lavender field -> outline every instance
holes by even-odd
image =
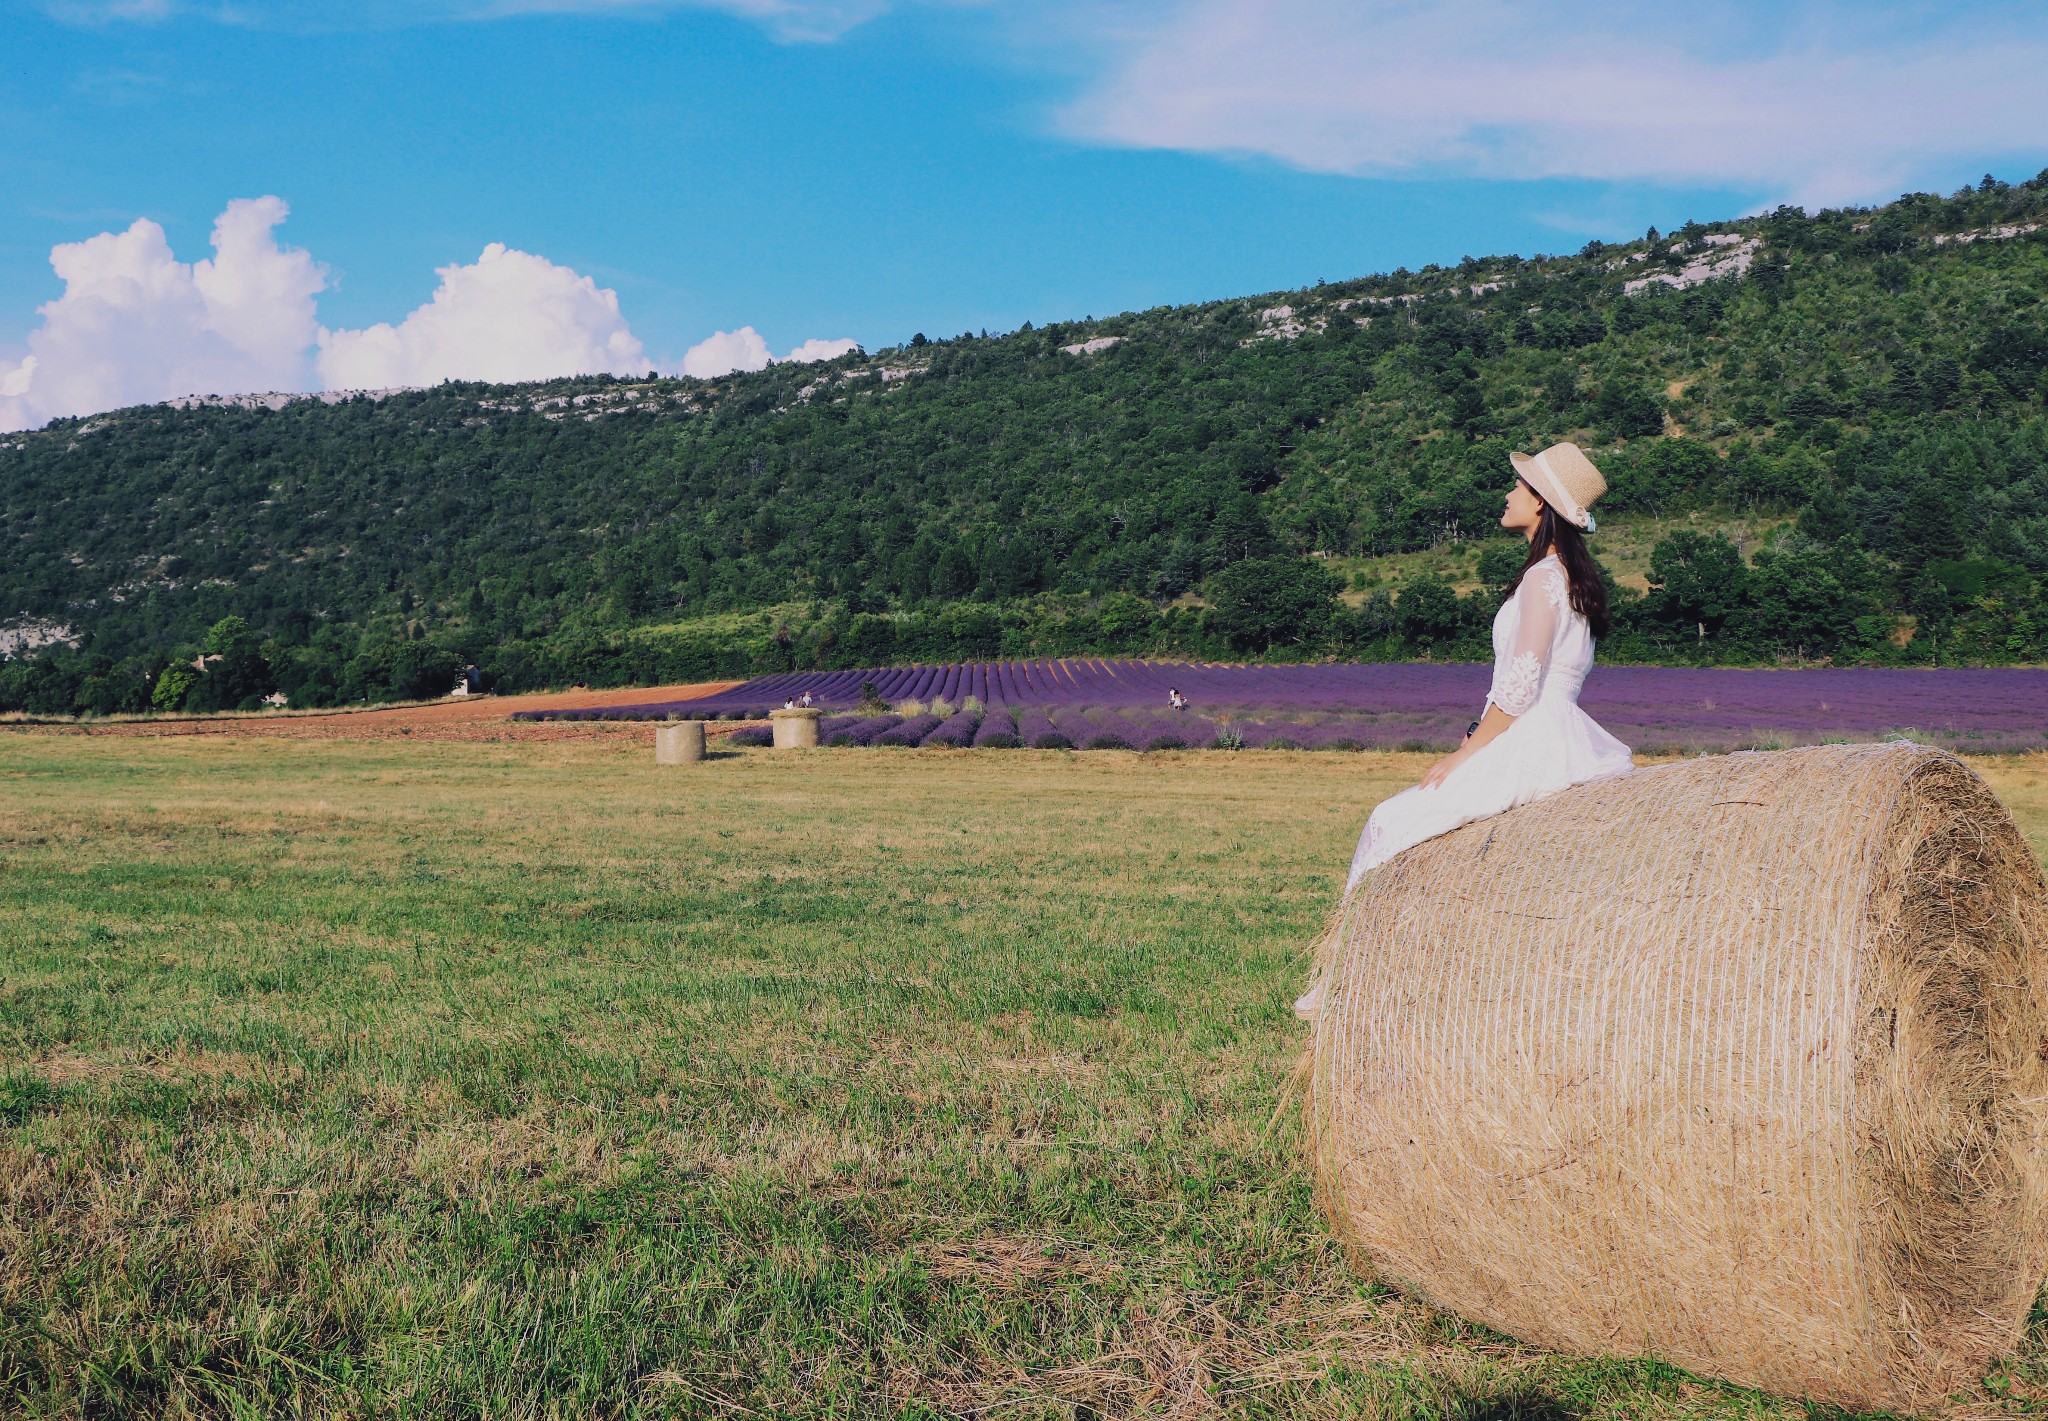
[[[712,697],[660,704],[521,714],[526,719],[755,719],[807,693],[826,711],[820,738],[833,745],[1165,749],[1174,748],[1449,749],[1483,706],[1491,671],[1483,664],[1226,665],[1093,660],[985,662],[781,675],[758,679]],[[1595,668],[1580,699],[1590,714],[1641,753],[1712,751],[1898,736],[1977,753],[2048,749],[2048,669],[1877,669],[1742,670],[1620,666]],[[865,685],[887,712],[857,713]],[[765,741],[765,731],[738,731],[735,742]],[[1168,708],[1172,688],[1188,699],[1187,710]]]

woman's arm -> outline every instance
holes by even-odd
[[[1458,750],[1444,757],[1433,765],[1420,782],[1423,788],[1432,788],[1438,784],[1474,753],[1506,730],[1515,719],[1496,704],[1489,703],[1477,728],[1467,736]]]
[[[1467,736],[1459,749],[1432,766],[1421,782],[1423,788],[1434,788],[1477,751],[1496,738],[1537,702],[1547,670],[1553,641],[1568,591],[1562,572],[1553,564],[1544,564],[1523,579],[1516,593],[1517,625],[1511,647],[1497,665],[1486,709],[1477,729]]]

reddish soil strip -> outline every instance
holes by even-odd
[[[514,722],[513,712],[647,704],[711,696],[741,683],[722,681],[657,687],[465,698],[387,708],[147,720],[4,726],[0,728],[112,736],[169,736],[192,735],[262,736],[310,739],[382,740],[404,738],[443,741],[562,741],[621,735],[650,736],[648,724],[628,722]],[[710,728],[714,735],[742,728],[742,722],[722,722]]]

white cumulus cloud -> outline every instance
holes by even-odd
[[[139,218],[127,229],[53,247],[50,261],[65,290],[38,310],[42,324],[27,337],[28,355],[13,364],[0,363],[0,429],[28,428],[60,416],[79,415],[196,392],[304,389],[309,373],[306,351],[316,337],[315,296],[326,286],[326,270],[303,250],[279,247],[273,231],[290,209],[277,197],[231,201],[212,229],[213,258],[189,265],[176,260],[161,225]]]
[[[475,263],[437,268],[441,281],[432,298],[395,325],[381,323],[364,330],[319,330],[317,368],[328,389],[427,385],[453,379],[511,383],[577,374],[645,372],[647,365],[643,348],[620,313],[616,294],[572,270],[535,255],[492,242]]]
[[[830,340],[814,338],[806,341],[791,351],[784,359],[793,363],[811,363],[835,359],[859,349],[858,341],[848,338]]]
[[[1587,0],[1570,6],[1482,0],[1175,0],[1123,10],[1121,26],[1092,32],[1101,76],[1059,115],[1067,133],[1118,146],[1266,155],[1309,170],[1366,175],[1475,175],[1498,178],[1571,177],[1738,185],[1814,204],[1884,199],[1924,172],[2001,153],[2040,152],[2048,118],[2048,19],[2021,6],[1985,16],[1896,3],[1851,8],[1804,0],[1768,13],[1728,0],[1673,7],[1636,0]]]
[[[765,368],[773,360],[764,339],[752,326],[743,326],[733,332],[719,331],[686,351],[681,364],[681,373],[686,376],[709,379],[738,371],[757,371]]]
[[[758,371],[778,361],[770,352],[764,338],[750,324],[730,332],[720,331],[686,351],[679,371],[685,376],[708,379],[739,371]],[[858,349],[858,342],[849,338],[830,340],[814,338],[802,343],[779,360],[784,362],[807,363],[830,360]]]
[[[316,298],[327,285],[327,270],[303,250],[279,246],[274,230],[289,214],[283,199],[266,197],[231,201],[213,228],[214,257],[190,265],[177,261],[159,224],[140,218],[124,231],[55,246],[50,256],[64,293],[39,308],[40,320],[19,360],[0,359],[0,430],[33,428],[53,419],[189,395],[424,386],[448,380],[514,383],[592,373],[637,374],[650,370],[650,359],[620,310],[617,294],[572,269],[498,242],[487,245],[474,263],[443,266],[432,298],[396,322],[355,329],[326,329],[317,319]],[[745,326],[716,334],[687,351],[681,373],[703,377],[762,369],[776,360],[758,330]],[[855,341],[811,339],[780,358],[797,363],[831,359],[857,348]]]

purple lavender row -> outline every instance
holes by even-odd
[[[821,740],[831,745],[956,746],[971,744],[988,748],[1125,749],[1149,751],[1220,746],[1256,749],[1442,751],[1455,747],[1464,725],[1453,717],[1375,717],[1322,714],[1294,719],[1268,718],[1219,722],[1184,712],[1153,715],[1061,707],[1049,712],[1031,708],[1015,719],[1002,709],[989,713],[970,734],[976,717],[964,712],[942,722],[932,715],[907,720],[896,716],[830,718],[821,726]],[[1747,731],[1645,726],[1630,731],[1635,748],[1645,751],[1727,750],[1800,743],[1800,735],[1764,726]],[[2041,742],[2021,733],[2002,740],[1986,734],[1974,739],[1918,730],[1919,738],[1968,750],[2029,749]],[[767,744],[769,734],[764,726],[735,733],[731,744]]]
[[[1390,668],[1363,666],[1233,666],[1086,659],[979,663],[825,672],[786,673],[756,680],[711,697],[633,708],[650,714],[683,713],[695,716],[760,715],[808,692],[814,704],[830,709],[852,707],[869,684],[884,701],[945,699],[955,703],[971,695],[986,705],[1081,704],[1124,707],[1163,704],[1171,687],[1212,705],[1312,704],[1348,708]],[[1476,672],[1483,695],[1485,668],[1454,666],[1398,667],[1426,673],[1432,682],[1470,682]]]
[[[869,681],[886,701],[920,690],[1010,709],[1051,706],[1163,713],[1168,685],[1183,691],[1198,712],[1310,726],[1329,713],[1366,718],[1352,729],[1366,744],[1443,743],[1481,708],[1490,671],[1484,666],[1446,664],[1257,667],[1096,661],[980,663],[873,671],[792,674],[762,680],[696,701],[557,712],[521,712],[524,719],[756,717],[807,690],[827,709],[849,709]],[[2048,671],[2026,668],[1940,670],[1857,668],[1784,671],[1599,666],[1586,687],[1583,703],[1594,716],[1629,743],[1715,748],[1780,738],[1790,743],[1834,736],[1871,737],[1906,731],[1966,749],[2038,748],[2048,741]]]
[[[1023,743],[1020,738],[1017,720],[1006,710],[998,708],[989,711],[984,717],[973,738],[972,745],[977,748],[1016,748]]]
[[[856,719],[828,737],[824,735],[821,721],[821,744],[865,746],[872,744],[877,737],[901,724],[903,718],[892,714]]]
[[[942,721],[938,716],[927,714],[906,719],[899,725],[876,736],[871,743],[880,746],[915,747],[920,744],[941,725]]]
[[[931,732],[921,743],[924,747],[941,746],[965,747],[972,744],[984,717],[982,712],[962,710],[946,720]]]
[[[1018,716],[1019,735],[1025,747],[1037,749],[1072,748],[1072,741],[1055,727],[1047,714],[1040,710],[1026,710]]]
[[[1161,717],[1059,708],[1051,715],[1032,709],[1016,720],[1005,711],[992,712],[970,736],[971,715],[957,715],[943,723],[929,715],[908,723],[896,715],[827,718],[821,725],[821,743],[837,745],[972,745],[999,748],[1027,745],[1037,748],[1162,750],[1226,744],[1258,749],[1443,751],[1454,747],[1464,727],[1455,717],[1370,717],[1325,715],[1299,720],[1244,720],[1220,723],[1183,713]],[[1783,724],[1744,727],[1707,723],[1682,711],[1631,719],[1613,716],[1609,722],[1638,750],[1646,753],[1716,751],[1810,743],[1817,736]],[[1901,724],[1888,730],[1964,751],[1995,753],[2037,749],[2045,737],[2026,729],[1956,732]],[[728,743],[735,746],[768,745],[773,737],[766,726],[735,731]],[[599,719],[597,712],[578,711],[575,719]]]
[[[1073,748],[1083,748],[1099,733],[1096,724],[1081,708],[1069,706],[1048,708],[1048,717],[1057,733]]]
[[[1629,743],[1650,748],[1730,748],[1753,743],[1796,743],[1835,736],[1866,737],[1905,731],[1968,751],[2039,748],[2048,725],[2048,672],[2015,668],[1945,671],[1863,669],[1763,672],[1712,669],[1607,667],[1597,669],[1584,696],[1588,709]],[[1483,694],[1485,667],[1425,666],[1366,667],[1152,667],[1149,675],[1173,680],[1202,709],[1203,672],[1232,677],[1217,688],[1242,693],[1255,682],[1272,691],[1299,689],[1274,677],[1344,672],[1354,681],[1369,673],[1379,678],[1367,703],[1345,707],[1356,720],[1334,730],[1321,723],[1334,708],[1310,706],[1284,717],[1317,740],[1410,748],[1454,743],[1465,718],[1477,712]],[[1047,664],[1081,704],[1102,707],[1135,688],[1111,663]],[[669,715],[746,714],[748,708],[705,701],[521,715],[525,719],[657,719]],[[1241,720],[1269,721],[1270,705],[1235,707]],[[976,689],[955,667],[952,690]],[[861,673],[839,673],[857,694]]]

